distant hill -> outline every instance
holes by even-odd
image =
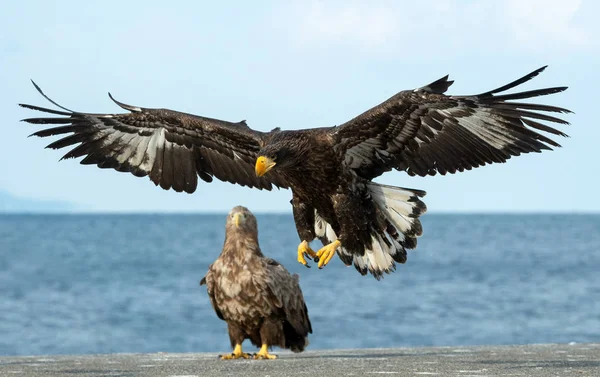
[[[67,212],[77,208],[74,204],[66,202],[43,200],[39,200],[19,197],[3,191],[0,191],[0,213],[21,213],[44,212]]]

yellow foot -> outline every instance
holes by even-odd
[[[336,250],[341,246],[341,242],[339,240],[335,240],[335,241],[321,248],[316,254],[316,258],[318,258],[318,268],[321,268],[328,264],[335,254]]]
[[[277,356],[275,355],[269,354],[268,350],[268,346],[267,344],[263,344],[259,352],[254,355],[254,359],[269,359],[274,360],[272,359],[277,359]]]
[[[310,268],[305,258],[308,257],[309,259],[314,258],[317,256],[317,255],[309,246],[307,241],[301,241],[303,242],[299,244],[298,249],[298,262]]]
[[[237,344],[234,349],[233,353],[224,355],[219,355],[220,360],[229,360],[242,358],[245,359],[250,359],[252,356],[250,354],[242,352],[242,349],[241,344]]]

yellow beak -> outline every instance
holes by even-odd
[[[241,214],[240,213],[236,213],[235,215],[234,213],[234,219],[233,219],[236,226],[237,227],[239,227]]]
[[[255,172],[258,177],[261,177],[274,167],[276,164],[274,161],[267,157],[263,156],[259,156],[256,161],[255,168]]]

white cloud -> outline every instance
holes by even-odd
[[[505,8],[505,17],[511,28],[515,38],[523,44],[556,43],[571,45],[586,45],[589,41],[589,37],[583,28],[576,24],[574,20],[576,13],[581,9],[582,0],[507,0]]]
[[[326,42],[347,40],[360,42],[368,45],[382,43],[395,34],[397,27],[397,23],[392,12],[385,6],[379,6],[367,3],[349,2],[338,5],[329,2],[313,1],[306,8],[301,10],[301,14],[298,37],[304,42],[313,42],[317,41]]]
[[[292,8],[286,7],[285,28],[297,42],[308,45],[357,44],[376,47],[392,43],[396,45],[400,42],[405,47],[416,46],[433,41],[436,46],[451,46],[455,48],[469,44],[494,47],[495,43],[490,44],[490,40],[523,48],[558,47],[579,47],[590,43],[589,31],[583,27],[588,25],[578,24],[575,17],[582,7],[582,0],[508,0],[495,2],[489,1],[435,0],[417,2],[399,1],[323,1],[315,0],[311,2],[297,2]]]

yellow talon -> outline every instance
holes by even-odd
[[[299,244],[298,249],[298,262],[306,266],[306,267],[310,267],[307,263],[305,257],[314,258],[317,256],[317,255],[309,246],[307,241],[301,241],[303,242]]]
[[[321,248],[316,254],[316,256],[319,260],[318,267],[321,268],[328,264],[335,254],[336,250],[341,246],[341,242],[339,240],[335,240],[335,241]]]
[[[267,344],[263,344],[259,352],[254,355],[254,359],[269,359],[274,360],[272,359],[277,359],[277,356],[275,355],[269,354],[268,350],[268,346]]]
[[[241,344],[236,344],[233,353],[219,356],[221,360],[229,360],[242,358],[245,359],[250,359],[251,355],[247,353],[242,352],[242,348]]]

